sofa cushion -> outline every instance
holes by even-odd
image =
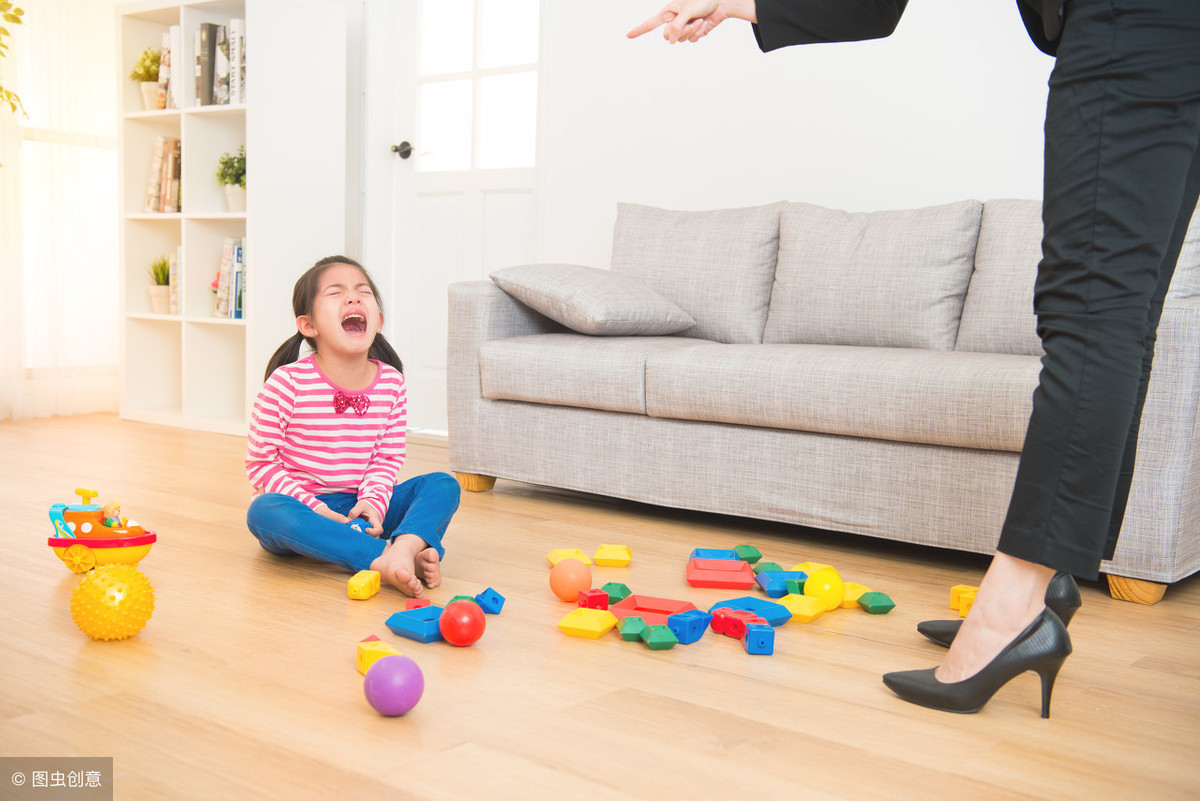
[[[633,278],[597,268],[562,264],[535,264],[510,267],[490,273],[492,280],[508,294],[547,317],[579,333],[594,335],[666,335],[694,326],[695,320],[676,305]]]
[[[967,293],[955,349],[962,351],[1039,355],[1043,352],[1036,328],[1036,317],[1033,310],[1034,285],[1041,254],[1042,225],[1040,200],[994,200],[986,202],[983,211],[974,270]]]
[[[651,355],[646,365],[646,409],[650,416],[732,423],[899,441],[1016,452],[1022,448],[1041,360],[1036,357],[925,350],[818,345],[772,345],[750,346],[700,345]]]
[[[682,335],[726,343],[760,343],[769,305],[777,254],[780,204],[746,208],[693,212],[673,211],[632,204],[619,204],[614,236],[612,271],[637,279],[675,303],[695,319],[696,325],[682,331]]]
[[[976,201],[966,201],[915,210],[851,213],[803,203],[788,203],[781,213],[779,259],[763,342],[918,348],[951,350],[955,343],[965,293],[971,275],[982,205]]]
[[[480,346],[479,363],[482,396],[487,399],[501,399],[572,406],[644,414],[646,409],[644,386],[645,362],[648,355],[708,343],[679,337],[595,337],[565,333],[522,336],[486,341]]]

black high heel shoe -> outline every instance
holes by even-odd
[[[1053,685],[1062,664],[1072,651],[1070,639],[1065,626],[1055,613],[1046,609],[987,665],[974,675],[960,682],[944,683],[936,679],[934,668],[890,673],[883,675],[883,682],[904,700],[933,709],[959,713],[973,713],[979,711],[1001,687],[1014,677],[1030,670],[1037,672],[1041,679],[1042,698],[1041,717],[1048,718]]]
[[[1051,580],[1047,588],[1045,599],[1046,606],[1058,616],[1065,626],[1069,626],[1070,621],[1082,604],[1081,596],[1076,582],[1070,574],[1057,572]],[[931,641],[944,647],[949,648],[964,621],[960,620],[935,620],[918,623],[917,630]]]

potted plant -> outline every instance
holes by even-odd
[[[225,153],[220,156],[218,163],[218,168],[215,174],[218,184],[224,185],[228,209],[232,212],[244,212],[246,208],[245,190],[246,186],[246,161],[245,146],[241,145],[238,150],[236,155]]]
[[[154,110],[158,108],[158,87],[160,56],[160,50],[148,46],[139,56],[129,77],[134,81],[139,83],[145,110]]]
[[[152,261],[147,269],[147,273],[151,281],[151,285],[148,289],[150,301],[151,312],[157,314],[169,314],[170,302],[169,290],[170,280],[170,264],[167,255],[162,255]]]

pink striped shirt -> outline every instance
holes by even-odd
[[[246,471],[256,496],[265,493],[289,494],[314,509],[322,504],[315,495],[330,493],[355,493],[385,516],[397,476],[405,458],[406,394],[404,376],[392,366],[376,361],[379,370],[372,386],[355,394],[334,385],[319,369],[313,355],[274,370],[254,402],[247,448]],[[338,392],[369,397],[369,407],[361,417],[352,406],[339,413],[335,411],[334,396]]]

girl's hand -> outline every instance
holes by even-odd
[[[347,524],[350,522],[351,518],[331,510],[327,505],[323,504],[320,506],[313,510],[323,516],[336,522]]]
[[[369,524],[366,533],[376,537],[383,532],[382,521],[381,517],[377,509],[372,505],[365,501],[359,501],[350,511],[347,516],[350,521],[360,518],[366,519]]]

